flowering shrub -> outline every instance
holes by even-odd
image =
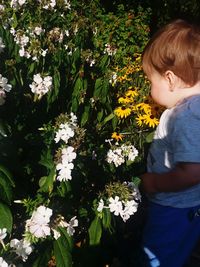
[[[144,142],[149,141],[152,130],[158,123],[160,109],[148,97],[149,86],[141,70],[141,53],[148,39],[149,28],[148,23],[150,12],[139,7],[127,12],[121,4],[115,13],[106,13],[99,1],[53,0],[13,0],[0,2],[1,23],[0,32],[1,71],[0,78],[0,107],[1,111],[0,130],[1,149],[0,182],[0,233],[2,247],[0,251],[2,266],[55,266],[59,267],[82,266],[84,255],[92,245],[99,246],[104,231],[116,227],[115,220],[119,215],[123,224],[136,213],[140,198],[137,188],[132,183],[143,167],[144,153]],[[10,240],[5,245],[3,239]],[[91,266],[97,265],[91,261]]]
[[[134,183],[129,182],[129,183],[124,182],[123,184],[117,182],[106,186],[105,193],[102,195],[97,208],[97,211],[101,213],[104,209],[109,209],[111,213],[114,213],[114,215],[119,216],[119,214],[125,223],[130,217],[132,215],[137,211],[138,203],[140,200],[140,194],[137,188],[134,184]],[[120,196],[116,195],[114,194],[119,194]],[[112,196],[115,195],[114,197]]]

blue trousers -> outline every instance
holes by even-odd
[[[200,238],[200,205],[196,207],[188,208],[176,208],[165,206],[160,205],[150,202],[148,208],[147,222],[144,229],[143,238],[143,247],[148,258],[149,262],[149,266],[154,267],[183,267],[187,261],[192,251]]]

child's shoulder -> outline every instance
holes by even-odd
[[[180,119],[182,118],[185,120],[189,117],[199,118],[200,120],[200,94],[196,95],[194,95],[184,99],[181,103],[174,108],[174,115],[176,115],[176,118]]]

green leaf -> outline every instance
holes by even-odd
[[[80,91],[83,89],[83,81],[79,76],[76,80],[73,91],[73,97],[75,97],[79,96]]]
[[[102,88],[103,84],[103,79],[101,78],[97,78],[99,79],[96,79],[94,91],[93,96],[97,98],[101,97]]]
[[[115,115],[116,114],[113,113],[109,114],[104,120],[103,119],[102,126],[108,122],[108,121],[112,120],[115,116]]]
[[[89,228],[89,244],[92,245],[98,245],[100,242],[101,237],[102,233],[102,227],[100,218],[97,215],[94,220],[92,222]]]
[[[118,120],[119,121],[117,117],[118,116],[114,116],[112,119],[112,124],[113,130],[115,130],[118,124]]]
[[[138,177],[134,177],[133,176],[132,181],[137,188],[140,184],[141,182],[141,179]]]
[[[87,122],[89,118],[90,108],[90,106],[88,105],[86,106],[85,106],[83,114],[81,118],[81,127],[83,127]]]
[[[61,182],[59,186],[58,185],[57,190],[59,194],[61,197],[65,197],[71,190],[71,183],[68,181],[63,182],[65,181]]]
[[[111,226],[111,214],[109,209],[103,209],[103,213],[102,222],[104,228],[109,229]]]
[[[53,168],[48,176],[41,177],[41,179],[39,181],[39,185],[40,187],[39,192],[51,192],[53,189],[53,185],[55,178],[55,168]]]
[[[102,69],[106,68],[109,64],[110,63],[110,59],[108,55],[107,54],[103,56],[100,62],[99,67]]]
[[[46,167],[46,168],[51,170],[54,165],[53,157],[51,153],[51,150],[49,149],[47,150],[46,150],[42,153],[41,158],[39,162],[39,164],[40,164]]]
[[[154,132],[149,133],[146,137],[146,141],[147,143],[151,143],[153,139],[154,135]]]
[[[11,233],[12,230],[13,220],[12,214],[8,206],[5,204],[1,202],[0,203],[0,229],[5,228],[7,229],[8,233]]]
[[[102,108],[101,111],[100,110],[97,114],[97,118],[98,122],[101,122],[103,115],[104,112]]]
[[[7,178],[12,186],[15,187],[15,185],[12,174],[11,174],[7,168],[2,165],[0,165],[0,170],[3,174],[4,172],[4,174]]]
[[[65,234],[64,235],[62,231],[62,233],[61,237],[60,237],[56,240],[55,240],[53,244],[54,248],[54,253],[56,260],[56,267],[72,267],[72,257],[70,251],[71,248],[70,247],[68,239]]]
[[[70,237],[66,229],[62,227],[58,227],[58,229],[61,235],[60,239],[63,240],[63,244],[64,243],[67,250],[67,251],[71,252],[73,248],[73,243],[71,235]]]
[[[110,85],[109,86],[109,81],[108,80],[104,78],[103,84],[101,92],[101,100],[100,98],[101,103],[105,104],[107,102],[107,98]]]
[[[7,203],[9,205],[11,204],[12,196],[12,192],[13,194],[12,190],[9,180],[8,181],[6,177],[1,171],[0,174],[0,199]]]

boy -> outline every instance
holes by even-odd
[[[149,171],[141,176],[141,186],[146,193],[149,199],[148,208],[148,216],[143,236],[143,247],[149,261],[149,266],[158,267],[183,267],[190,255],[200,236],[200,120],[200,28],[185,21],[181,20],[177,20],[161,28],[153,37],[147,45],[143,54],[143,69],[151,83],[151,94],[155,102],[167,108],[163,113],[160,119],[160,123],[156,130],[154,138],[150,148],[147,163],[147,169]]]

